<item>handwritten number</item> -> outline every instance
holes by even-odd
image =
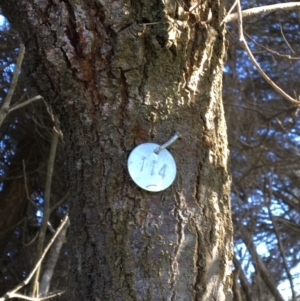
[[[143,163],[142,161],[141,171],[140,169],[141,173],[143,170],[146,157],[142,157]]]
[[[163,165],[163,166],[160,170],[158,174],[162,176],[162,179],[164,179],[166,171],[166,169],[167,165]]]
[[[163,180],[166,174],[167,165],[165,163],[159,171],[158,174],[159,175],[160,175]],[[153,176],[155,172],[155,166],[157,163],[158,162],[153,160],[152,163],[151,177],[152,176]],[[146,157],[142,157],[142,160],[140,172],[144,172],[143,171],[145,165]]]
[[[155,174],[154,173],[154,169],[156,162],[156,161],[151,162],[153,163],[153,165],[151,175]]]

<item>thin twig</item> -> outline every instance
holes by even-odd
[[[63,197],[63,198],[50,208],[50,213],[51,213],[58,207],[62,204],[68,199],[70,195],[70,191],[68,191]]]
[[[269,215],[271,221],[273,226],[277,241],[280,253],[283,261],[283,265],[287,275],[287,277],[289,281],[292,294],[292,301],[296,301],[296,297],[293,280],[286,258],[279,231],[276,224],[273,214],[271,210],[271,200],[273,195],[272,184],[272,178],[273,172],[271,172],[271,180],[270,177],[265,170],[265,172],[268,186],[269,186],[269,200],[267,204],[266,202],[266,205]]]
[[[142,23],[138,25],[143,25],[147,26],[160,24],[162,22],[152,22],[148,23]]]
[[[237,2],[240,0],[236,0],[230,9],[225,17],[221,22],[220,24],[221,26],[224,22],[228,22],[226,21],[227,19],[230,15],[232,11],[235,7],[237,4]]]
[[[295,106],[300,107],[300,102],[290,96],[286,93],[269,78],[264,71],[263,71],[254,57],[245,39],[243,32],[242,13],[240,4],[239,0],[237,4],[238,15],[239,39],[241,43],[245,49],[250,59],[257,69],[258,71],[261,75],[273,88],[276,91],[282,96],[289,101]],[[300,7],[300,2],[299,5]]]
[[[283,224],[293,230],[298,232],[300,229],[300,225],[292,222],[283,218],[280,217],[276,217],[276,221],[279,223]]]
[[[21,220],[12,226],[0,232],[0,235],[4,235],[3,234],[8,232],[14,229],[19,225],[28,219],[30,218],[22,218]]]
[[[29,193],[27,184],[27,180],[26,169],[25,162],[26,161],[22,160],[23,169],[23,173],[24,181],[25,188],[27,199],[35,208],[39,208],[38,207],[32,200],[29,195]]]
[[[242,11],[242,18],[244,19],[253,17],[259,15],[263,13],[269,13],[280,10],[299,10],[300,8],[300,2],[290,2],[288,3],[283,3],[271,5],[267,5],[267,6],[253,8]],[[236,12],[238,13],[233,13],[226,17],[224,23],[229,23],[239,18],[238,15],[240,13]]]
[[[65,291],[62,291],[55,293],[45,297],[38,298],[34,298],[19,294],[13,293],[9,294],[9,298],[18,298],[27,300],[32,301],[40,301],[56,297],[61,295],[66,292]]]
[[[245,275],[241,267],[240,261],[238,260],[236,256],[234,256],[233,259],[233,263],[235,267],[239,272],[239,277],[240,283],[242,287],[244,293],[247,301],[251,301],[252,300],[251,295],[251,286],[250,286],[246,276]]]
[[[268,207],[268,211],[273,225],[274,231],[276,235],[278,246],[283,260],[283,264],[286,271],[287,277],[290,283],[290,287],[292,292],[292,301],[296,301],[296,297],[293,280],[292,276],[289,269],[285,254],[281,239],[280,240],[280,235],[273,215],[269,206],[266,207]]]
[[[55,129],[56,125],[56,123],[53,128],[53,134],[50,152],[49,158],[47,171],[47,175],[45,191],[45,202],[47,199],[47,208],[44,209],[50,210],[50,206],[49,208],[50,202],[50,196],[52,180],[54,166],[56,154],[56,150],[57,148],[59,135]]]
[[[41,99],[43,99],[43,97],[39,95],[36,96],[31,98],[21,103],[11,106],[8,111],[9,113],[20,108],[25,106],[29,104],[34,101]]]
[[[254,40],[251,36],[246,33],[244,33],[247,37],[248,38],[255,44],[262,48],[273,55],[275,55],[279,57],[284,58],[291,60],[300,60],[300,57],[293,57],[290,55],[288,55],[282,54],[270,49],[269,48]]]
[[[48,228],[51,233],[55,233],[55,230],[49,220],[47,224],[48,226]]]
[[[3,297],[0,298],[0,301],[3,301],[11,298],[10,295],[13,294],[23,287],[28,284],[31,279],[40,265],[56,238],[59,234],[68,220],[68,215],[66,215],[62,221],[59,227],[56,231],[56,232],[44,250],[42,255],[33,269],[26,279],[23,281],[12,290],[11,291],[6,293]]]
[[[244,40],[245,40],[243,32],[243,18],[241,8],[240,0],[238,0],[237,5],[237,12],[238,16],[237,20],[238,22],[238,26],[239,38],[240,42]]]
[[[36,120],[33,114],[31,117],[34,122],[37,126],[41,128],[45,131],[49,128],[47,127],[44,125],[43,125]],[[41,137],[44,138],[44,136],[40,134]]]
[[[292,48],[288,42],[286,38],[282,29],[281,22],[280,24],[280,31],[283,38],[286,43],[293,54],[295,54],[294,50]]]
[[[44,206],[43,211],[43,219],[39,235],[37,246],[37,257],[39,257],[42,252],[45,239],[45,236],[48,225],[48,222],[51,214],[50,205],[50,198],[52,181],[54,166],[59,135],[55,129],[56,124],[57,125],[56,119],[54,116],[55,122],[53,127],[52,136],[51,147],[48,162],[47,170],[47,174],[45,188]],[[37,284],[39,279],[40,269],[39,267],[36,274],[33,282],[32,293],[32,298],[34,295],[37,291]]]
[[[259,255],[258,254],[255,246],[253,241],[252,234],[247,231],[245,226],[241,225],[240,226],[240,231],[243,242],[245,243],[255,265],[256,271],[261,277],[264,282],[269,289],[270,293],[273,295],[275,300],[278,301],[284,301],[283,297],[281,295],[278,290],[274,280],[272,278],[269,271]]]
[[[5,118],[8,114],[9,113],[9,109],[12,97],[14,93],[17,83],[21,67],[25,52],[25,45],[21,44],[15,67],[13,74],[12,81],[11,81],[9,90],[4,100],[1,108],[0,109],[0,126],[1,126]]]
[[[2,107],[2,109],[8,109],[17,84],[18,79],[21,67],[25,52],[25,46],[22,44],[21,44],[15,67],[13,74],[13,75],[9,90],[4,100]]]
[[[27,243],[25,243],[25,235],[22,236],[22,244],[26,247],[27,247],[33,244],[38,237],[39,232],[37,231],[34,237]],[[25,232],[25,227],[23,232],[24,234]]]
[[[61,248],[66,241],[66,234],[68,227],[70,223],[68,222],[67,222],[62,230],[59,235],[58,235],[47,256],[47,260],[43,265],[43,274],[41,275],[41,279],[39,285],[39,297],[43,297],[47,295],[49,291],[51,283],[55,268],[57,264]]]

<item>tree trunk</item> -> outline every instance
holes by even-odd
[[[40,93],[51,103],[61,122],[66,146],[67,173],[71,192],[70,213],[71,224],[68,236],[70,264],[69,269],[69,293],[71,300],[231,300],[232,229],[229,198],[229,185],[227,139],[223,108],[221,100],[223,63],[226,49],[224,27],[219,25],[225,14],[223,1],[203,1],[189,13],[194,1],[158,0],[119,1],[103,0],[61,0],[0,0],[3,11],[20,32],[27,49],[28,71],[40,89]],[[161,144],[170,138],[177,130],[183,137],[169,148],[177,163],[177,177],[172,186],[162,192],[148,192],[135,185],[127,172],[127,158],[133,148],[141,143],[152,141]]]

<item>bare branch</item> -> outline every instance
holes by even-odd
[[[286,38],[282,29],[281,22],[280,24],[280,31],[283,38],[286,43],[293,54],[295,54],[295,53],[291,46],[288,42]]]
[[[287,277],[290,283],[290,286],[292,294],[292,300],[295,301],[296,301],[296,295],[293,280],[286,258],[284,250],[281,239],[280,238],[280,234],[277,228],[277,226],[273,215],[269,206],[267,206],[268,208],[269,215],[271,219],[274,229],[274,231],[276,235],[278,246],[283,260],[283,264],[286,271]]]
[[[261,259],[257,252],[251,236],[245,228],[244,226],[240,226],[240,231],[242,238],[243,241],[247,247],[249,252],[250,253],[252,258],[255,263],[255,266],[257,271],[261,276],[266,285],[269,289],[273,296],[276,301],[284,301],[283,297],[282,297],[277,288],[267,268],[264,263]]]
[[[25,218],[25,217],[23,218],[15,224],[12,226],[8,228],[3,231],[0,232],[0,236],[1,235],[15,229],[17,226],[21,224],[28,219],[30,218]]]
[[[270,49],[267,47],[261,44],[254,40],[251,36],[246,33],[244,33],[247,37],[248,38],[255,44],[262,48],[271,54],[279,57],[284,58],[291,60],[300,60],[300,57],[294,57],[290,55],[286,54],[282,54]]]
[[[17,84],[18,79],[21,67],[25,52],[25,47],[22,43],[20,46],[20,48],[14,71],[13,76],[8,93],[7,94],[2,106],[2,109],[8,109]]]
[[[270,206],[271,208],[271,200],[273,195],[272,184],[272,177],[270,180],[270,176],[265,176],[268,182],[269,190],[269,201],[266,205],[269,215],[271,221],[273,226],[277,241],[277,242],[281,256],[283,261],[283,265],[287,275],[287,277],[289,281],[292,294],[292,301],[296,301],[296,295],[292,276],[290,272],[290,269],[287,262],[284,250],[280,236],[279,230],[278,229],[272,212]],[[268,174],[265,170],[266,175]],[[273,174],[273,173],[274,172],[270,173]]]
[[[11,291],[6,293],[3,297],[0,298],[0,301],[3,301],[14,297],[13,294],[23,287],[28,284],[31,279],[40,265],[46,255],[48,251],[63,228],[64,226],[68,221],[68,215],[66,215],[62,221],[59,227],[54,235],[44,250],[42,255],[33,269],[26,279],[23,281],[18,285]],[[39,298],[35,298],[33,299],[37,299]]]
[[[29,296],[13,293],[9,293],[9,297],[10,299],[13,298],[18,298],[31,301],[40,301],[56,297],[61,295],[66,291],[62,291],[55,293],[45,297],[40,298],[36,298],[28,297]]]
[[[25,51],[25,47],[22,43],[20,46],[20,50],[18,56],[13,74],[12,81],[11,81],[9,90],[4,100],[1,108],[0,109],[0,126],[1,126],[4,120],[9,113],[24,106],[25,106],[34,101],[43,98],[39,95],[34,97],[19,104],[16,104],[10,107],[10,105],[18,80],[22,63],[24,57]]]
[[[50,197],[52,181],[53,172],[56,154],[56,151],[58,143],[59,133],[54,129],[57,123],[56,121],[53,128],[52,135],[51,147],[48,162],[47,171],[47,175],[45,187],[44,210],[43,215],[43,219],[39,235],[37,246],[37,257],[39,258],[42,252],[45,239],[45,236],[51,212],[50,205]],[[40,269],[38,269],[33,283],[32,292],[32,297],[37,291],[37,284],[39,279]],[[55,121],[57,119],[54,117]]]
[[[300,107],[300,102],[290,96],[286,93],[269,78],[264,71],[263,71],[254,57],[245,39],[243,32],[242,13],[240,4],[240,0],[237,5],[238,13],[238,17],[239,37],[240,41],[249,56],[250,59],[257,69],[258,71],[261,75],[273,88],[276,91],[282,96],[289,101],[296,107]],[[300,2],[299,5],[300,7]]]
[[[221,25],[225,22],[228,22],[226,21],[228,17],[230,17],[232,11],[235,7],[237,4],[237,2],[240,0],[236,0],[232,6],[229,10],[227,14],[223,20],[222,20],[220,25]]]
[[[26,167],[25,162],[26,161],[22,160],[23,170],[24,182],[25,188],[27,199],[36,209],[38,207],[32,200],[29,195],[28,187],[27,182]]]
[[[2,106],[0,110],[0,126],[1,126],[5,118],[9,112],[9,108],[11,100],[15,90],[17,83],[21,67],[25,52],[25,47],[22,43],[20,46],[20,50],[18,56],[12,79],[9,90],[3,102]]]
[[[296,232],[298,232],[300,229],[300,225],[299,225],[296,223],[294,223],[290,221],[280,217],[276,217],[276,221],[279,223],[283,224],[288,227],[295,231]]]
[[[239,283],[238,284],[239,273],[240,271],[236,269],[234,269],[233,272],[233,278],[232,276],[233,283],[232,287],[233,297],[233,301],[242,301],[241,293],[241,289]]]
[[[66,239],[66,235],[67,229],[70,223],[68,222],[67,222],[54,243],[47,257],[47,261],[43,265],[43,275],[42,273],[39,289],[39,296],[43,297],[47,295],[49,290],[54,271],[55,268],[59,257],[60,251]]]
[[[70,191],[66,191],[68,192],[63,196],[63,198],[50,208],[50,212],[52,213],[55,209],[65,202],[69,197],[70,195]]]
[[[51,223],[50,222],[49,220],[47,224],[48,226],[48,228],[51,233],[55,233],[55,231]]]
[[[9,113],[20,108],[25,106],[36,100],[43,99],[43,97],[39,95],[36,96],[25,101],[21,103],[11,106],[8,111]]]
[[[238,259],[237,259],[235,255],[233,258],[233,263],[235,267],[235,268],[238,272],[238,277],[247,301],[252,301],[252,299],[251,288],[247,279],[243,271],[240,263]]]
[[[259,15],[263,13],[269,13],[280,10],[299,10],[300,8],[300,2],[290,2],[288,3],[283,3],[271,5],[260,7],[253,8],[242,11],[242,19],[249,18]],[[237,13],[233,13],[229,15],[225,18],[225,23],[229,23],[233,21],[238,19],[238,11]]]
[[[35,236],[28,242],[25,242],[25,235],[22,236],[22,244],[27,247],[31,245],[35,242],[38,237],[39,232],[36,232]],[[25,233],[25,229],[27,228],[25,228],[27,223],[25,221],[25,226],[23,231],[23,235]]]

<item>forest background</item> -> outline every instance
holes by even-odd
[[[235,247],[233,264],[234,284],[234,300],[300,300],[300,188],[300,170],[299,166],[300,148],[300,110],[282,97],[264,80],[253,65],[239,41],[237,21],[227,23],[229,45],[224,75],[223,102],[226,114],[231,161],[232,181],[231,197]],[[68,193],[64,173],[63,137],[58,133],[57,148],[53,155],[53,125],[56,121],[48,104],[41,97],[33,98],[38,95],[34,87],[29,85],[25,75],[21,71],[12,98],[13,111],[7,116],[0,129],[0,296],[10,290],[26,278],[37,261],[39,239],[36,238],[43,224],[48,224],[45,233],[48,242],[68,210]],[[252,52],[262,68],[285,92],[299,99],[300,48],[300,11],[279,11],[262,14],[244,20],[244,33]],[[0,103],[4,100],[13,80],[13,76],[21,50],[17,31],[16,33],[4,19],[0,33]],[[45,291],[62,291],[66,286],[67,261],[68,255],[63,244],[65,232],[61,234],[42,265],[41,276],[49,276]],[[276,3],[273,1],[243,1],[243,9]],[[46,215],[44,205],[47,197],[51,193],[51,202]],[[49,154],[52,155],[53,171],[49,176]],[[47,187],[50,175],[52,179],[51,191]],[[234,2],[228,1],[228,10]],[[54,259],[59,255],[58,262]],[[63,294],[59,299],[64,300]]]

